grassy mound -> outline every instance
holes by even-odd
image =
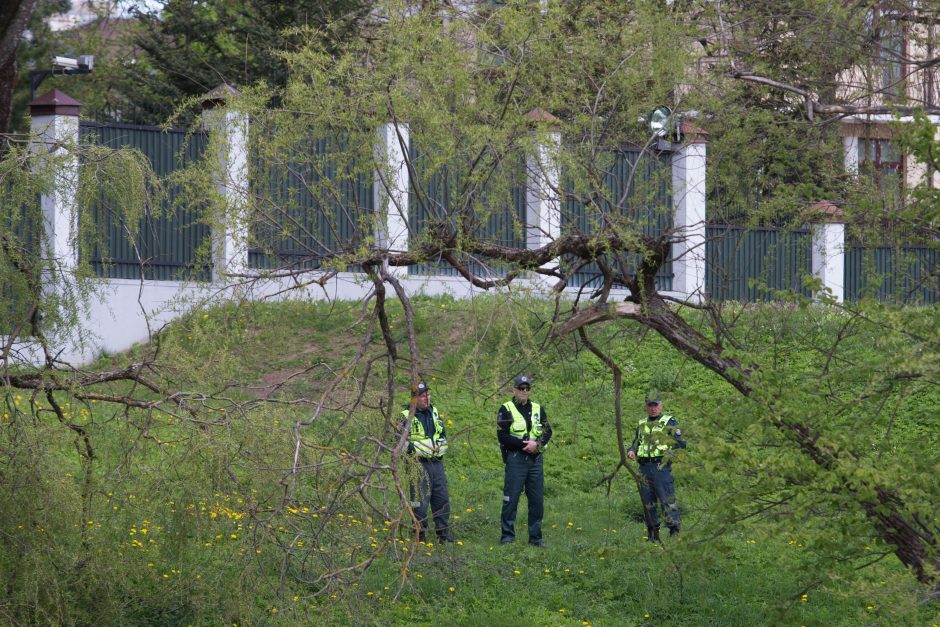
[[[0,621],[12,623],[103,624],[545,624],[574,625],[933,624],[940,608],[924,601],[916,582],[818,470],[807,466],[729,385],[636,324],[616,323],[592,331],[596,342],[614,357],[624,372],[624,423],[629,441],[647,388],[656,387],[686,432],[690,447],[674,466],[684,525],[681,537],[647,544],[635,482],[624,469],[605,483],[619,461],[611,374],[601,362],[568,339],[552,345],[543,340],[550,309],[543,302],[418,298],[414,303],[420,369],[446,422],[450,443],[447,465],[457,545],[444,548],[413,541],[390,468],[399,412],[408,402],[409,371],[404,358],[389,372],[378,326],[354,303],[298,303],[233,305],[195,314],[167,328],[159,337],[161,368],[151,376],[185,395],[186,410],[166,399],[149,408],[125,408],[103,402],[79,403],[62,395],[74,419],[85,427],[95,454],[90,463],[77,453],[75,434],[54,419],[41,399],[5,389],[7,410],[2,427],[0,542]],[[495,413],[519,371],[534,375],[533,399],[545,405],[556,433],[546,455],[546,550],[498,543],[503,468],[495,436]],[[782,395],[810,395],[813,382],[804,377],[827,358],[808,349],[807,339],[835,323],[822,311],[784,311],[770,307],[742,313],[753,320],[753,347],[793,366],[767,385]],[[871,425],[878,450],[938,445],[936,430],[928,427],[939,398],[927,394],[905,411],[886,415],[893,427],[886,440],[883,425]],[[390,321],[400,358],[408,356],[405,316],[398,307]],[[854,349],[859,359],[879,359],[877,347],[860,336]],[[137,358],[143,349],[101,360],[100,368],[118,367]],[[909,469],[909,484],[927,480],[932,457]],[[395,385],[390,408],[386,384],[389,373]],[[404,463],[402,486],[416,469]],[[517,524],[524,536],[524,498]]]

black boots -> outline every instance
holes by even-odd
[[[660,541],[659,527],[648,527],[647,532],[647,541],[652,542],[656,542]]]

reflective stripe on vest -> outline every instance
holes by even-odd
[[[530,439],[536,439],[542,435],[542,427],[540,415],[540,405],[535,403],[531,403],[532,407],[531,422],[531,431],[526,431],[526,421],[524,415],[519,411],[514,402],[510,400],[503,405],[511,414],[513,418],[509,431],[512,436],[523,439],[528,435]]]
[[[412,420],[409,436],[409,443],[413,445],[416,456],[427,458],[438,458],[443,457],[447,450],[447,440],[443,436],[444,425],[436,408],[431,405],[432,418],[435,428],[434,433],[430,436],[424,432],[424,427],[416,412]],[[406,421],[409,414],[409,410],[403,410],[402,415]]]
[[[673,442],[671,438],[663,437],[668,434],[665,430],[668,423],[673,417],[667,415],[660,417],[659,421],[653,422],[646,418],[641,419],[638,426],[639,443],[636,453],[638,457],[661,457],[670,449]]]

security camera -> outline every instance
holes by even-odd
[[[78,69],[79,65],[78,60],[73,58],[68,57],[56,56],[53,60],[53,69]]]

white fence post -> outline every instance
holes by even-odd
[[[675,239],[672,245],[673,291],[689,301],[700,302],[706,295],[705,277],[706,273],[706,169],[707,135],[684,120],[682,132],[687,142],[673,154],[672,163],[674,223]]]
[[[222,84],[205,95],[202,103],[204,111],[203,124],[209,135],[209,155],[215,159],[214,169],[217,189],[225,204],[216,217],[217,222],[213,227],[213,282],[225,281],[228,276],[242,274],[248,270],[248,222],[246,213],[249,205],[250,186],[248,162],[249,136],[249,119],[247,114],[227,107],[228,102],[241,94],[229,84]]]
[[[73,272],[78,262],[78,231],[76,198],[78,187],[79,169],[78,156],[74,149],[79,143],[79,121],[80,103],[57,89],[53,89],[29,103],[31,115],[31,129],[40,142],[38,148],[57,161],[53,187],[50,193],[41,196],[41,206],[45,230],[44,252],[57,270],[67,274]]]
[[[821,281],[823,288],[828,290],[835,302],[843,302],[845,293],[845,227],[841,209],[832,203],[826,202],[818,202],[811,207],[812,215],[821,217],[823,221],[812,226],[812,274]]]
[[[373,192],[376,217],[376,248],[386,252],[406,252],[409,248],[409,213],[410,177],[406,153],[410,144],[409,128],[402,123],[388,123],[378,128],[375,155],[376,170],[374,176]],[[407,275],[407,268],[389,268],[399,276]]]
[[[528,156],[526,166],[526,241],[528,249],[539,249],[553,242],[561,236],[561,224],[560,172],[557,159],[561,144],[561,135],[557,128],[560,122],[557,117],[537,107],[526,115],[540,133],[535,155]],[[558,259],[553,259],[541,267],[551,269],[558,267]]]

